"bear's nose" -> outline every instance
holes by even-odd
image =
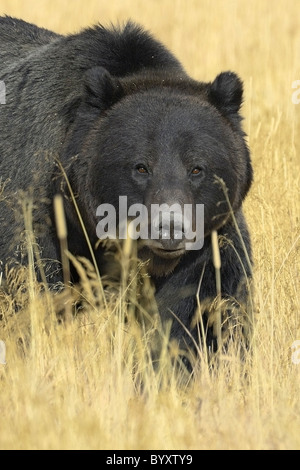
[[[175,248],[181,242],[185,240],[185,233],[190,227],[190,221],[186,218],[185,218],[181,212],[172,212],[166,211],[158,214],[153,221],[154,237],[155,239],[159,239],[162,244],[171,247],[169,249]]]
[[[168,240],[169,239],[178,240],[182,240],[184,233],[184,225],[181,214],[176,214],[172,213],[170,214],[162,214],[159,221],[156,221],[155,227],[159,233],[159,238]]]

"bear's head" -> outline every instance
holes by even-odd
[[[204,205],[204,237],[225,224],[230,216],[229,201],[233,211],[238,211],[250,187],[252,179],[252,168],[239,113],[243,92],[242,84],[237,75],[231,72],[222,73],[211,83],[196,82],[185,75],[174,77],[168,72],[147,72],[124,78],[112,77],[104,68],[96,67],[86,74],[82,101],[71,129],[69,141],[66,152],[69,157],[78,156],[80,172],[73,175],[73,182],[81,204],[82,211],[92,237],[96,236],[96,227],[99,220],[96,215],[99,205],[109,204],[116,209],[118,223],[120,196],[127,196],[127,208],[136,204],[144,206],[147,214],[148,236],[138,240],[139,256],[145,260],[149,260],[149,270],[154,276],[165,275],[175,267],[187,249],[187,228],[195,235],[197,227],[196,205]],[[187,218],[184,211],[185,207],[193,209]],[[151,237],[153,226],[155,235]]]

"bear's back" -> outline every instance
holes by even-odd
[[[7,16],[3,17],[0,17],[0,61],[2,66],[6,66],[16,61],[17,60],[25,57],[36,48],[48,44],[61,36],[44,28],[40,28],[34,25],[18,19]]]

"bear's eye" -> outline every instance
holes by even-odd
[[[148,170],[145,165],[141,164],[138,164],[136,167],[136,168],[138,172],[138,173],[143,174],[147,174],[149,173]]]
[[[200,175],[202,173],[203,169],[200,167],[196,167],[192,169],[191,174],[194,176]]]

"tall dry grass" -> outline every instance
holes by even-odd
[[[220,361],[219,367],[209,372],[205,363],[188,384],[175,377],[166,358],[159,370],[154,371],[149,357],[146,338],[141,335],[134,322],[122,323],[126,290],[124,283],[122,296],[112,300],[106,308],[100,308],[97,280],[89,267],[82,271],[86,311],[65,327],[57,322],[56,313],[58,304],[67,300],[57,295],[39,295],[39,288],[32,281],[27,292],[16,291],[17,280],[11,279],[11,295],[2,295],[0,299],[1,328],[0,339],[5,341],[7,349],[7,365],[0,365],[0,449],[7,449],[226,449],[300,449],[300,443],[300,364],[293,364],[291,345],[300,338],[299,250],[300,184],[300,105],[292,104],[292,82],[300,79],[300,50],[299,3],[295,0],[260,1],[230,0],[226,1],[192,0],[85,0],[42,0],[36,1],[0,0],[0,13],[14,15],[48,28],[67,33],[99,21],[105,24],[131,18],[143,24],[174,51],[192,76],[200,80],[210,80],[222,70],[235,70],[245,83],[244,126],[248,134],[256,180],[244,207],[252,234],[255,263],[255,321],[253,355],[241,363],[234,351]],[[13,297],[21,311],[13,316]],[[25,297],[29,297],[29,306],[25,308]],[[30,273],[24,272],[25,279],[30,279]]]

